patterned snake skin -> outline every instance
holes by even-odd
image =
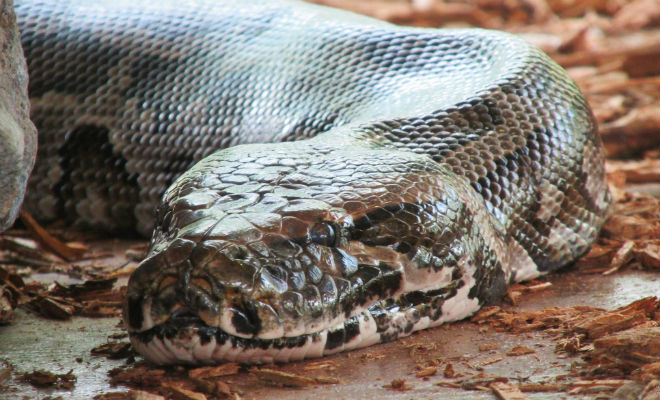
[[[590,111],[574,83],[546,55],[512,35],[484,30],[438,30],[399,27],[356,15],[301,3],[262,1],[227,5],[219,1],[37,1],[17,0],[17,11],[30,72],[33,119],[40,132],[40,156],[29,187],[26,208],[43,219],[65,216],[72,224],[114,231],[149,232],[156,221],[149,254],[130,278],[123,316],[134,347],[154,363],[265,362],[303,359],[396,339],[412,332],[467,317],[485,304],[499,300],[509,284],[557,269],[585,253],[597,234],[609,207],[601,146]]]

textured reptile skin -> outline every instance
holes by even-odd
[[[463,318],[502,296],[508,284],[559,268],[585,252],[596,236],[609,206],[600,144],[589,108],[573,82],[545,55],[512,35],[484,30],[436,30],[397,27],[360,16],[301,3],[263,1],[230,6],[218,1],[183,4],[179,1],[16,2],[30,74],[33,118],[40,131],[41,149],[25,205],[43,219],[65,215],[72,223],[112,230],[151,230],[155,210],[167,186],[185,171],[166,192],[157,213],[150,253],[130,278],[124,316],[133,344],[147,358],[158,363],[219,361],[266,362],[313,357],[393,339],[424,328]]]

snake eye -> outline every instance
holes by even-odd
[[[323,222],[314,225],[310,230],[310,238],[311,242],[321,245],[331,247],[335,245],[336,241],[336,230],[331,223]]]

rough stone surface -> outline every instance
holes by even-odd
[[[0,231],[8,228],[14,221],[21,205],[28,177],[34,163],[37,145],[36,130],[29,118],[29,101],[27,95],[28,73],[20,42],[20,37],[17,27],[12,0],[0,0]]]

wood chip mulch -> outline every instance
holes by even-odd
[[[603,379],[615,390],[632,380],[643,386],[660,381],[660,300],[656,297],[647,297],[611,311],[588,306],[554,307],[532,312],[505,311],[497,306],[486,308],[470,319],[479,324],[487,324],[499,331],[518,333],[541,330],[546,333],[552,335],[556,345],[556,351],[582,355],[583,362],[578,364],[574,375],[581,380],[559,387],[560,391],[569,390],[578,390],[574,393],[583,393],[586,379],[594,385],[603,384]],[[533,349],[520,349],[516,347],[506,355],[525,354]]]

